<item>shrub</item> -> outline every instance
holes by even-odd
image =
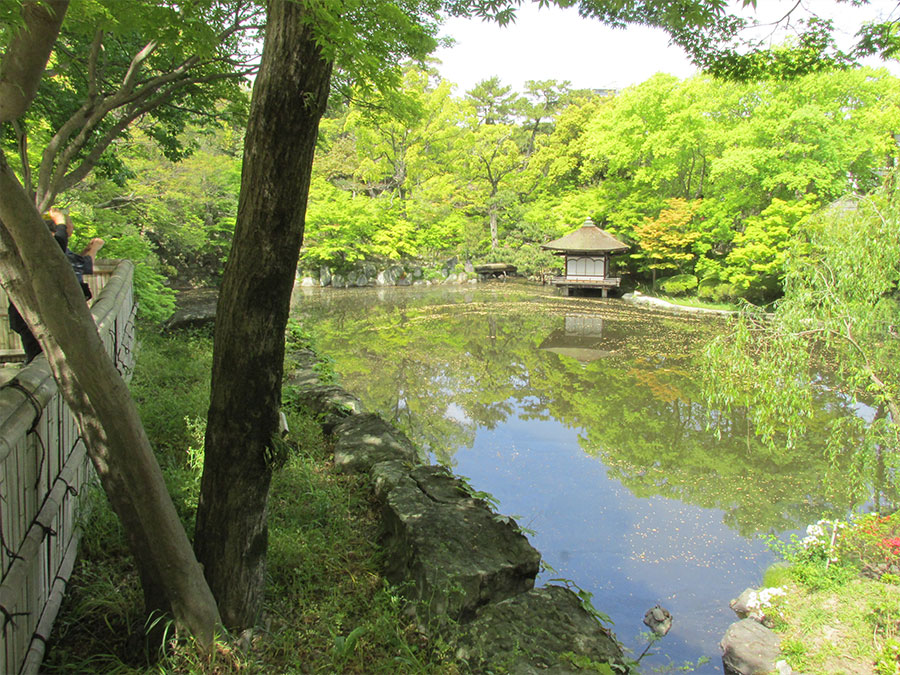
[[[889,516],[881,516],[877,514],[865,514],[855,519],[852,526],[837,542],[836,549],[842,560],[857,567],[862,575],[874,579],[884,579],[888,584],[900,574],[900,513]]]
[[[738,291],[734,286],[715,277],[711,277],[701,280],[697,287],[697,296],[701,298],[708,299],[717,302],[727,301],[738,297]]]
[[[656,285],[658,289],[667,294],[672,295],[680,295],[698,287],[698,281],[696,276],[688,274],[681,274],[659,280]]]

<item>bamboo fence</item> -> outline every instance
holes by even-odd
[[[31,675],[39,671],[48,638],[75,561],[86,494],[96,478],[74,418],[61,399],[44,356],[40,356],[0,387],[0,608],[0,673]],[[97,261],[94,274],[86,278],[95,296],[91,310],[106,349],[125,378],[129,378],[133,367],[134,321],[135,306],[132,288],[133,263],[126,261]],[[0,356],[22,359],[18,336],[8,330],[8,322],[2,321],[7,334],[0,333]],[[6,295],[0,291],[1,308],[6,308]]]

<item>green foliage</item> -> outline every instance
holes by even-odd
[[[875,663],[875,671],[877,675],[895,675],[900,667],[900,639],[892,638],[885,642],[884,646],[876,658]]]
[[[777,198],[757,216],[746,218],[744,231],[736,235],[733,241],[734,247],[725,260],[723,274],[739,295],[753,301],[763,301],[772,300],[780,294],[787,257],[794,247],[794,238],[806,219],[815,211],[818,205],[815,199],[807,197],[801,200],[788,202]]]
[[[717,302],[727,301],[738,297],[738,289],[732,285],[715,277],[709,277],[699,282],[697,288],[697,296],[704,299],[708,299]]]
[[[688,274],[682,274],[663,279],[657,280],[657,288],[667,295],[681,295],[698,287],[698,281],[696,276]]]
[[[767,537],[769,547],[782,559],[789,564],[789,572],[792,579],[814,591],[832,589],[846,584],[856,576],[856,570],[851,566],[842,563],[837,556],[831,536],[834,528],[844,527],[844,523],[835,523],[821,521],[816,525],[810,526],[807,530],[807,537],[801,539],[793,534],[787,543],[773,536]]]
[[[449,648],[441,639],[424,640],[405,612],[399,592],[381,580],[375,517],[369,507],[369,488],[362,478],[338,475],[329,469],[330,453],[318,423],[302,411],[288,410],[290,455],[273,477],[270,501],[268,586],[266,600],[267,630],[255,633],[249,647],[229,638],[219,640],[211,654],[203,654],[189,642],[167,638],[160,661],[154,644],[143,650],[142,593],[120,523],[99,489],[83,519],[85,529],[80,556],[42,670],[57,673],[126,673],[166,672],[189,673],[298,672],[312,668],[318,672],[369,673],[459,673]],[[141,325],[139,336],[140,350],[131,389],[186,528],[191,526],[202,467],[202,450],[212,345],[211,336],[200,333],[159,334]]]
[[[898,309],[897,287],[900,282],[900,231],[895,189],[891,186],[869,198],[847,198],[808,220],[787,263],[784,298],[780,301],[771,321],[749,311],[735,324],[733,332],[710,347],[710,397],[722,405],[751,405],[764,436],[771,442],[775,429],[787,429],[790,443],[810,420],[813,393],[825,385],[853,404],[870,406],[869,420],[857,415],[833,426],[825,451],[833,460],[839,456],[853,456],[855,471],[861,474],[878,461],[893,467],[898,443],[900,360],[900,344],[893,328]],[[824,355],[832,367],[826,375],[818,364]]]

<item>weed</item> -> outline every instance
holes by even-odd
[[[782,640],[781,647],[782,654],[793,669],[800,671],[806,670],[808,666],[807,661],[807,648],[805,644],[798,640],[789,638]]]

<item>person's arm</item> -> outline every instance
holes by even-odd
[[[89,257],[93,260],[95,259],[97,254],[106,242],[101,238],[97,237],[92,239],[82,253],[81,256]]]
[[[49,210],[49,214],[57,226],[65,225],[66,229],[66,233],[68,237],[72,236],[74,229],[74,225],[70,215],[64,213],[57,208],[51,207]]]

